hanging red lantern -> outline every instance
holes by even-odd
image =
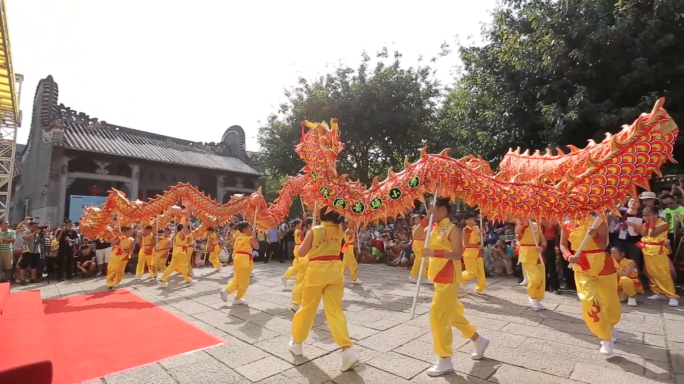
[[[87,190],[90,195],[100,195],[102,192],[102,188],[99,187],[95,185],[92,186],[87,189],[89,190]]]

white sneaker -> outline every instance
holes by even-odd
[[[601,341],[601,347],[599,352],[603,355],[612,355],[613,353],[613,343],[610,341]]]
[[[627,301],[627,306],[634,307],[638,306],[637,305],[637,302],[635,298],[633,297],[629,297]]]
[[[342,352],[342,357],[340,366],[340,370],[343,372],[350,370],[356,367],[360,364],[359,357],[355,350],[353,348],[349,348]]]
[[[446,358],[439,358],[438,362],[430,368],[429,368],[427,372],[428,376],[432,377],[436,377],[448,374],[454,372],[454,369],[451,356]]]
[[[481,334],[473,343],[476,351],[471,354],[471,358],[474,360],[478,360],[482,359],[487,348],[490,342],[489,338],[484,337]]]
[[[537,299],[529,298],[530,306],[534,311],[538,311],[545,310],[547,309],[540,303],[539,303]]]
[[[519,283],[518,282],[518,286],[527,286],[527,281],[525,280]]]
[[[361,285],[362,283],[360,279],[356,279],[358,280],[352,280],[352,285]]]
[[[198,283],[198,281],[193,279],[189,280],[191,281],[186,281],[186,284],[194,284]]]
[[[623,302],[628,300],[628,297],[626,293],[624,292],[620,292],[619,295],[619,299],[622,303]]]
[[[290,307],[291,310],[296,313],[300,308],[300,306],[296,304],[292,304]]]
[[[612,343],[616,343],[618,340],[617,332],[614,326],[612,327],[611,328],[611,339]]]
[[[291,339],[288,345],[289,345],[289,350],[293,355],[298,356],[303,356],[303,348],[302,344],[299,344],[295,343],[294,339]]]
[[[667,297],[663,295],[656,295],[658,294],[647,297],[648,300],[659,301],[663,300],[661,301],[667,300]]]
[[[228,300],[228,296],[229,294],[225,288],[223,288],[220,292],[221,299],[225,302],[229,301]]]
[[[232,305],[242,305],[246,304],[246,301],[242,299],[234,299],[232,303]]]
[[[433,284],[433,281],[429,279],[424,279],[423,282],[424,284],[431,285]]]
[[[668,306],[673,307],[678,307],[679,304],[678,299],[670,299],[668,303]]]
[[[285,277],[281,277],[281,282],[284,288],[287,288],[287,279]]]
[[[483,291],[477,291],[476,289],[475,293],[479,295],[485,295],[487,294]]]
[[[164,282],[160,280],[158,280],[158,285],[165,288],[168,287],[168,282]]]
[[[409,277],[409,282],[413,282],[413,283],[417,282],[417,278],[410,276]]]

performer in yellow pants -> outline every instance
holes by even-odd
[[[234,275],[224,289],[220,291],[221,297],[224,302],[228,302],[228,295],[237,292],[232,305],[237,305],[246,303],[243,299],[249,286],[253,264],[253,250],[259,247],[258,239],[249,222],[244,221],[237,224],[237,228],[240,233],[235,239],[233,250],[233,257]]]
[[[305,278],[308,267],[309,260],[308,255],[300,256],[299,250],[301,246],[301,241],[298,248],[296,245],[295,257],[298,259],[298,271],[295,283],[292,292],[292,303],[291,308],[295,313],[299,309],[301,304]],[[301,231],[302,239],[302,243],[304,237],[303,235],[306,230],[310,231],[311,226],[313,222],[313,218],[306,218],[305,228]]]
[[[141,246],[139,251],[138,260],[136,268],[136,278],[141,279],[145,272],[145,266],[147,265],[150,276],[156,279],[157,273],[156,264],[154,258],[154,250],[156,239],[152,232],[152,226],[147,225],[144,229],[139,242]]]
[[[536,311],[547,309],[541,304],[545,295],[546,277],[546,273],[545,266],[540,257],[543,253],[543,250],[546,246],[546,237],[542,236],[537,223],[532,222],[533,227],[526,225],[524,221],[519,221],[516,226],[515,230],[519,243],[519,261],[521,264],[527,280],[527,291],[531,308]]]
[[[647,298],[650,300],[665,300],[669,299],[668,305],[672,307],[677,307],[679,297],[676,293],[670,269],[670,262],[668,256],[668,248],[666,244],[669,225],[666,221],[659,217],[658,213],[651,207],[644,207],[643,212],[644,224],[641,229],[642,236],[640,245],[644,256],[644,261],[649,278],[651,290],[656,294]]]
[[[478,334],[475,328],[464,316],[464,308],[458,297],[462,274],[461,268],[462,246],[461,231],[449,220],[451,203],[449,198],[438,198],[434,207],[430,211],[433,215],[434,224],[428,240],[428,249],[424,250],[424,257],[429,257],[430,263],[427,277],[434,281],[434,289],[435,293],[430,311],[430,321],[433,334],[434,350],[439,357],[439,361],[426,372],[430,376],[441,376],[454,371],[452,360],[453,353],[452,346],[452,326],[457,328],[464,338],[469,338],[474,342],[475,350],[470,356],[476,360],[482,358],[490,340]]]
[[[177,272],[181,274],[184,280],[188,283],[194,283],[195,281],[189,276],[188,269],[188,248],[192,246],[193,239],[191,233],[191,229],[190,224],[185,225],[181,224],[177,224],[177,231],[173,243],[173,251],[171,263],[166,268],[160,281],[160,285],[164,287],[168,286],[168,280],[172,272]]]
[[[171,250],[171,246],[170,229],[166,228],[163,232],[163,237],[159,239],[156,245],[155,250],[155,259],[157,267],[157,271],[163,271],[166,269],[166,265],[169,254],[169,250]]]
[[[207,230],[207,247],[206,249],[209,254],[209,260],[213,267],[218,271],[221,269],[221,264],[219,260],[219,255],[221,248],[219,244],[218,237],[213,227],[209,227]]]
[[[124,236],[119,236],[115,241],[107,271],[107,277],[106,284],[110,290],[114,288],[120,284],[125,273],[126,266],[134,247],[135,241],[132,236],[132,230],[128,227],[121,227],[121,230]]]
[[[352,282],[352,285],[356,284],[360,286],[361,282],[360,279],[357,279],[357,275],[358,263],[355,257],[354,251],[354,247],[356,235],[354,229],[350,227],[345,231],[344,238],[345,243],[342,249],[343,255],[343,261],[342,265],[343,271],[348,268]]]
[[[419,274],[422,263],[424,246],[425,246],[425,228],[421,223],[423,219],[420,215],[412,215],[412,221],[413,225],[412,230],[412,250],[415,256],[410,274],[409,281],[415,282]],[[422,277],[427,280],[427,272],[429,263],[426,261]],[[431,284],[432,282],[428,280],[425,282]]]
[[[611,249],[611,255],[614,260],[618,281],[618,291],[621,301],[627,300],[627,305],[634,307],[638,306],[635,297],[637,293],[644,293],[643,287],[638,277],[638,271],[636,263],[632,260],[625,257],[625,252],[623,248],[619,246],[613,246]]]
[[[617,275],[613,259],[604,251],[608,243],[608,228],[603,222],[598,229],[590,229],[596,218],[592,217],[584,222],[571,222],[565,224],[561,239],[561,250],[564,256],[570,263],[574,263],[573,268],[578,296],[581,302],[584,320],[591,332],[601,339],[600,353],[606,355],[612,355],[614,343],[618,339],[614,327],[619,322],[621,315],[621,307],[618,294]],[[589,236],[582,251],[577,257],[571,250],[569,246],[578,247],[583,242],[586,236]]]
[[[309,255],[309,264],[305,278],[302,302],[302,306],[295,314],[292,321],[292,339],[289,344],[290,352],[298,356],[303,355],[302,343],[306,340],[313,325],[320,301],[323,296],[325,314],[333,339],[342,348],[342,361],[339,370],[344,371],[352,369],[359,364],[358,354],[351,348],[353,344],[348,333],[346,318],[342,310],[342,305],[344,290],[344,278],[343,271],[339,257],[343,235],[341,224],[344,219],[334,211],[326,212],[327,206],[320,210],[321,225],[314,227],[306,236],[299,250],[300,256]]]
[[[483,244],[481,244],[480,228],[475,225],[475,214],[466,214],[466,226],[462,231],[463,253],[463,260],[466,270],[462,272],[462,283],[465,283],[472,279],[476,279],[476,283],[475,292],[479,294],[483,294],[486,286],[486,278],[484,268],[484,263],[482,255]]]
[[[300,246],[303,239],[302,224],[302,220],[296,219],[292,222],[295,227],[294,236],[294,248],[293,252],[294,258],[292,266],[287,269],[283,277],[281,277],[281,282],[286,289],[287,287],[287,281],[297,276],[300,266],[300,262],[298,256],[298,251]]]

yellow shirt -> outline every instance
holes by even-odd
[[[218,238],[217,233],[213,232],[207,235],[207,249],[212,253],[220,251],[220,247],[218,243]]]
[[[135,240],[131,237],[120,237],[120,243],[118,247],[118,251],[116,254],[120,256],[121,260],[128,260],[130,257],[130,255],[134,248],[134,244]]]
[[[351,255],[353,256],[355,236],[354,232],[350,232],[348,235],[345,231],[344,237],[344,241],[345,243],[344,248],[344,252],[345,256],[347,255]]]
[[[603,249],[596,245],[593,238],[589,237],[583,248],[579,261],[573,265],[573,271],[586,273],[591,276],[608,275],[616,272],[613,260]],[[588,223],[571,223],[568,239],[572,246],[572,249],[577,249],[583,241],[594,219],[590,218]]]
[[[295,258],[299,258],[302,259],[298,261],[301,263],[303,261],[308,262],[308,258],[304,257],[305,258],[300,258],[299,253],[299,250],[304,237],[303,231],[299,229],[295,229],[294,236],[294,243],[295,241],[293,252]]]
[[[536,264],[540,262],[539,253],[536,248],[536,244],[541,244],[541,232],[538,227],[536,232],[530,227],[525,227],[523,233],[522,237],[520,238],[519,259],[520,264]],[[536,237],[536,243],[534,242]]]
[[[464,249],[463,253],[463,257],[467,257],[474,258],[479,256],[482,257],[479,246],[480,242],[480,230],[478,226],[474,225],[469,225],[464,228],[464,235],[462,241]],[[468,241],[470,244],[470,246],[466,247],[465,236],[468,236]]]
[[[245,233],[237,232],[240,234],[234,239],[233,255],[234,263],[234,268],[250,268],[252,264],[252,255],[253,249],[250,243],[251,237]]]
[[[644,245],[642,251],[645,256],[655,256],[663,253],[667,254],[667,250],[664,244],[667,239],[668,232],[667,230],[656,236],[642,236],[641,241]],[[661,218],[658,218],[655,225],[656,228],[667,224],[668,223]]]
[[[461,275],[461,263],[437,256],[431,257],[429,261],[428,274],[428,278],[436,282],[444,281],[446,283],[460,283]],[[437,251],[444,251],[451,250],[452,246],[450,238],[451,232],[455,229],[455,225],[451,222],[449,218],[444,218],[438,223],[433,225],[428,242],[428,248]],[[439,281],[435,280],[437,277]]]
[[[150,235],[146,235],[142,236],[141,241],[141,250],[144,256],[152,256],[154,253],[154,247],[153,234],[148,234]]]
[[[418,256],[419,252],[421,255],[425,245],[425,240],[419,240],[415,239],[413,240],[412,241],[412,249],[414,253]],[[418,226],[421,226],[421,224],[417,224],[412,227],[412,232],[415,231]]]
[[[163,237],[158,241],[157,245],[157,249],[159,249],[155,252],[155,256],[158,258],[168,258],[168,249],[164,249],[169,247],[171,238],[167,237]]]
[[[323,286],[331,284],[343,283],[344,279],[340,258],[341,244],[344,234],[341,225],[328,222],[322,222],[321,224],[312,228],[313,234],[312,247],[308,254],[309,264],[305,280],[305,284],[309,286]]]
[[[628,266],[635,261],[632,260],[627,258],[623,258],[619,263],[617,260],[613,259],[616,270],[626,271]],[[641,283],[638,277],[638,268],[634,268],[627,277],[629,277],[634,283],[639,285],[640,287]],[[618,279],[619,281],[619,276]]]

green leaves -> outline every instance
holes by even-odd
[[[615,132],[623,124],[632,122],[640,113],[650,111],[653,100],[663,96],[668,96],[667,109],[676,121],[684,121],[684,109],[678,101],[684,97],[684,88],[678,85],[684,83],[684,1],[676,1],[604,0],[504,0],[501,7],[494,12],[492,22],[483,29],[484,46],[461,47],[458,51],[463,64],[462,75],[450,92],[438,116],[440,133],[437,143],[456,148],[458,154],[480,154],[491,160],[496,160],[510,147],[538,148],[568,144],[583,146],[588,139],[602,139],[605,131]],[[684,161],[684,148],[680,141],[679,149],[675,149],[679,162]]]
[[[263,161],[269,171],[279,175],[295,175],[304,165],[292,149],[301,139],[300,123],[305,120],[318,122],[338,118],[341,138],[345,145],[345,149],[338,158],[339,173],[348,173],[366,183],[375,175],[384,174],[389,167],[401,168],[404,156],[417,156],[417,151],[425,142],[435,121],[438,98],[442,89],[433,77],[431,67],[418,65],[407,68],[401,65],[401,54],[383,48],[373,61],[367,53],[362,53],[362,62],[356,69],[341,65],[330,73],[317,79],[310,80],[300,79],[299,84],[285,91],[288,101],[260,127],[258,139],[264,153]]]

